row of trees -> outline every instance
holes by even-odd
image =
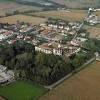
[[[11,45],[6,45],[1,48],[0,49],[0,64],[7,66],[10,70],[11,69],[15,70],[15,75],[18,79],[19,77],[22,78],[29,79],[42,84],[51,84],[55,82],[64,76],[73,71],[77,68],[81,66],[86,60],[87,59],[89,59],[87,54],[83,54],[82,52],[78,53],[80,54],[74,55],[68,59],[67,60],[62,57],[53,55],[53,54],[48,55],[43,53],[37,52],[35,52],[34,47],[33,45],[25,43],[26,42],[21,41],[17,41],[15,44]]]

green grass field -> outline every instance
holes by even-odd
[[[45,89],[37,85],[35,85],[31,83],[23,81],[17,81],[7,86],[0,87],[0,95],[8,99],[9,100],[35,100],[40,96],[46,91]]]

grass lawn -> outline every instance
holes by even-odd
[[[7,86],[1,87],[0,88],[0,95],[8,99],[9,100],[35,100],[45,92],[45,89],[37,85],[35,85],[31,83],[24,81],[17,81]]]

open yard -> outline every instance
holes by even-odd
[[[37,85],[35,85],[29,82],[22,81],[18,81],[16,82],[11,84],[7,86],[1,87],[0,88],[0,95],[8,99],[9,100],[35,100],[45,92],[45,89]]]
[[[39,99],[42,100],[100,100],[100,62],[94,62],[88,66],[86,66],[88,67],[84,69],[78,73],[66,80],[61,84],[49,92],[41,98]]]
[[[86,16],[87,12],[84,10],[74,10],[70,11],[64,10],[61,10],[57,11],[46,11],[42,12],[30,13],[30,15],[42,16],[43,17],[49,18],[49,17],[61,19],[69,21],[82,21]]]
[[[22,15],[13,15],[15,16],[3,17],[5,18],[0,18],[0,23],[5,23],[14,24],[19,20],[21,22],[31,23],[32,25],[36,25],[42,23],[46,21],[46,19],[42,18],[34,17]]]

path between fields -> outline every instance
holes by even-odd
[[[62,82],[75,74],[77,74],[72,72],[70,73],[58,81],[53,84],[48,86],[44,86],[44,88],[52,90],[50,89],[52,89],[62,83]],[[95,57],[93,58],[88,61],[83,65],[81,65],[83,66],[77,69],[76,68],[76,72],[78,72],[84,68],[89,64],[93,62],[95,59]]]

